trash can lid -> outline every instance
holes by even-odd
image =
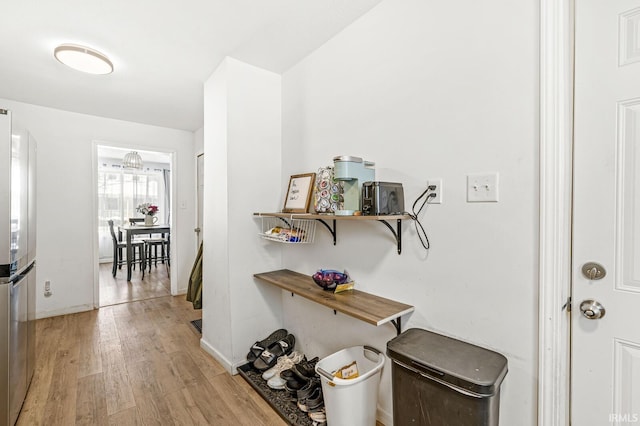
[[[398,361],[408,367],[436,379],[484,396],[490,396],[495,394],[507,372],[507,359],[499,353],[468,343],[422,329],[413,328],[407,330],[387,343],[387,353],[391,359]]]

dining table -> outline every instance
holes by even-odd
[[[130,224],[120,225],[118,228],[118,237],[120,241],[123,241],[123,233],[126,244],[127,274],[127,281],[131,281],[132,271],[133,249],[132,244],[133,236],[137,234],[160,234],[168,236],[170,235],[170,224],[163,224],[145,225],[141,223],[139,224]]]

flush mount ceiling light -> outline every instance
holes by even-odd
[[[123,160],[123,167],[125,168],[138,169],[142,169],[143,167],[142,159],[138,153],[134,151],[125,155],[124,159]]]
[[[83,46],[71,44],[64,44],[55,48],[54,53],[55,58],[60,62],[76,70],[93,74],[108,74],[114,71],[113,64],[105,55],[93,49]]]

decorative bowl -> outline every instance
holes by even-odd
[[[313,280],[317,285],[325,290],[334,290],[338,284],[342,284],[349,281],[349,277],[346,271],[342,272],[335,270],[327,270],[321,269],[312,275]]]

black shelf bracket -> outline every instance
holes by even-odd
[[[401,329],[402,326],[401,321],[401,317],[397,317],[396,319],[390,321],[395,328],[396,330],[397,335],[401,334],[402,330]]]
[[[330,232],[333,238],[333,244],[335,247],[336,243],[336,219],[332,220],[333,224],[332,228],[325,220],[321,219],[315,219],[319,222],[324,225],[326,229]]]
[[[281,217],[278,217],[278,219],[285,223],[288,228],[292,228],[291,224],[285,219]]]
[[[401,233],[401,221],[399,218],[397,221],[397,233],[396,230],[385,220],[379,220],[379,222],[383,223],[392,233],[396,241],[397,245],[397,251],[400,256],[402,248]]]

